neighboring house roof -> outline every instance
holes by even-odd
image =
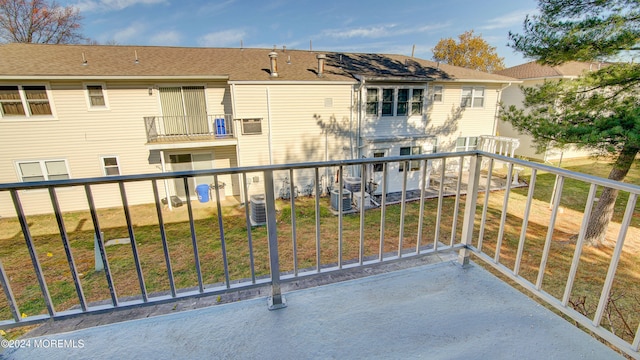
[[[497,70],[496,74],[507,76],[519,79],[552,78],[573,78],[582,75],[584,72],[597,70],[605,64],[601,63],[594,63],[570,61],[556,66],[542,65],[534,61],[523,64],[498,71]]]
[[[271,77],[269,54],[273,49],[154,47],[148,46],[61,45],[28,44],[5,44],[0,47],[0,79],[41,78],[124,78],[215,78],[233,81],[355,81],[354,76],[372,80],[439,81],[450,81],[514,82],[511,78],[400,55],[362,54],[278,49],[277,69],[278,77]],[[318,77],[318,54],[326,55],[325,69],[322,77]]]

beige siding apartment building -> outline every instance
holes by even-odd
[[[329,160],[404,155],[474,149],[480,135],[496,135],[498,106],[503,89],[518,80],[509,77],[469,70],[400,55],[356,54],[294,50],[67,45],[8,44],[0,46],[0,183],[96,177]],[[21,200],[27,215],[52,211],[46,190],[20,191]],[[83,188],[70,188],[57,193],[64,211],[87,208]],[[153,195],[148,184],[127,184],[127,194],[130,204],[153,202]],[[101,207],[120,206],[118,186],[103,184],[104,190],[96,193],[96,206]],[[246,197],[238,176],[226,175],[219,178],[225,185],[221,192],[226,196]],[[403,168],[398,164],[389,167],[388,192],[399,191]],[[162,182],[160,191],[165,197],[186,195],[183,183]],[[15,216],[12,201],[6,192],[0,194],[0,216]],[[410,188],[419,188],[419,170],[412,163],[409,167]],[[374,165],[367,174],[343,174],[347,176],[366,176],[368,181],[380,182],[381,174]],[[190,179],[189,190],[193,195],[198,184],[210,184],[213,180],[209,176]],[[250,194],[263,192],[261,178],[257,173],[248,186]],[[335,180],[336,172],[327,168],[325,182]],[[303,175],[295,181],[301,186],[313,181]]]
[[[520,87],[533,87],[541,85],[546,81],[571,80],[580,76],[586,72],[599,70],[601,63],[569,62],[556,66],[541,65],[534,61],[502,70],[496,73],[521,80],[520,84],[514,84],[503,91],[502,101],[505,106],[523,107],[524,95]],[[573,158],[588,157],[590,153],[572,146],[567,146],[563,149],[558,148],[551,145],[541,151],[537,151],[537,147],[529,135],[519,133],[510,123],[498,120],[498,135],[519,139],[520,145],[515,151],[515,155],[544,162],[558,161],[562,158]]]

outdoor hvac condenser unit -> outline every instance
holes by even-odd
[[[250,200],[250,218],[253,225],[263,225],[267,223],[266,215],[266,211],[265,194],[259,194],[257,195],[251,195]]]
[[[367,208],[371,206],[371,199],[370,194],[369,194],[365,192],[364,195],[364,201],[362,198],[362,192],[354,192],[353,195],[353,202],[355,205],[356,209],[361,209],[362,207]]]
[[[351,210],[351,192],[346,189],[342,189],[342,210],[344,211]],[[335,189],[331,191],[331,205],[334,210],[338,210],[340,198],[339,190]]]
[[[359,177],[346,177],[344,180],[344,188],[348,190],[352,193],[357,192],[359,192],[361,187],[361,178]]]

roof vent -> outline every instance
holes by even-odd
[[[88,62],[85,56],[85,54],[86,53],[82,52],[82,57],[83,61],[82,64],[83,66],[87,66],[88,64]]]
[[[318,60],[318,68],[317,73],[318,77],[322,77],[324,72],[325,63],[326,55],[322,54],[315,55]]]
[[[270,76],[273,77],[278,77],[277,68],[277,58],[278,56],[276,52],[271,52],[267,55],[269,55],[270,61]]]

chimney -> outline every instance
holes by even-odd
[[[277,68],[277,56],[278,56],[276,52],[271,52],[267,55],[269,55],[270,61],[270,76],[273,77],[278,77]]]
[[[317,73],[318,77],[322,77],[323,76],[325,63],[326,55],[322,54],[315,55],[318,60],[318,68]]]

